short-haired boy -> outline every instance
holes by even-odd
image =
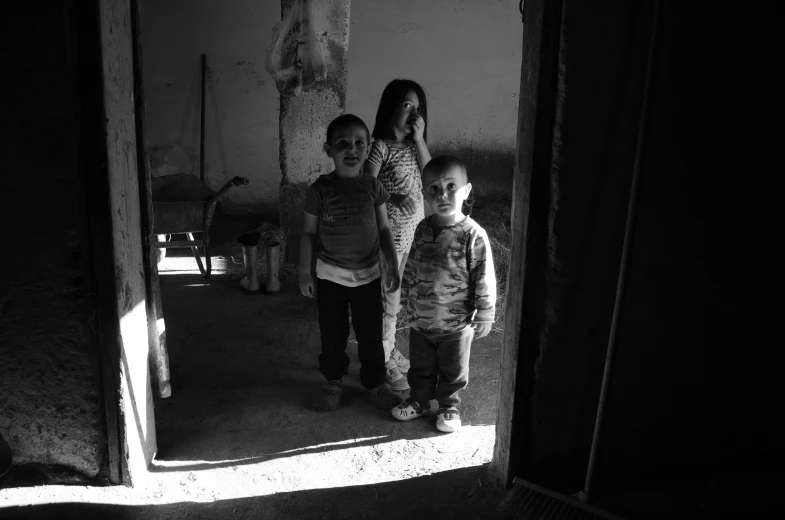
[[[319,358],[320,371],[328,380],[314,400],[314,406],[321,410],[336,410],[343,392],[342,377],[347,374],[350,361],[346,353],[350,307],[358,345],[361,384],[368,390],[372,403],[381,408],[389,409],[402,401],[385,382],[386,372],[382,336],[381,274],[379,264],[379,248],[381,248],[388,263],[396,268],[387,271],[385,285],[387,292],[396,291],[401,284],[393,238],[388,222],[385,203],[390,196],[375,178],[363,173],[363,165],[368,154],[369,130],[360,118],[347,114],[335,119],[328,127],[324,151],[334,160],[335,170],[318,178],[307,190],[304,208],[300,255],[299,285],[303,295],[317,298],[322,349]],[[317,254],[315,284],[311,273],[314,249]]]
[[[436,426],[442,432],[453,432],[461,427],[461,419],[457,406],[460,402],[459,392],[468,385],[470,351],[473,337],[482,338],[490,332],[495,313],[496,283],[489,239],[484,229],[463,212],[463,205],[472,190],[465,164],[454,156],[438,156],[429,161],[423,171],[423,193],[434,214],[424,219],[417,227],[402,281],[402,301],[406,300],[410,329],[410,366],[407,377],[411,390],[409,399],[391,410],[393,417],[405,421],[432,414],[430,400],[435,399],[439,403]]]

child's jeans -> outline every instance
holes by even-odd
[[[341,379],[347,373],[350,361],[346,351],[349,332],[349,309],[351,305],[352,323],[356,334],[360,364],[360,383],[366,388],[372,388],[385,382],[385,363],[382,345],[382,336],[381,279],[378,278],[367,284],[355,287],[350,287],[326,280],[317,278],[317,302],[322,349],[319,359],[320,371],[328,381]]]
[[[407,377],[411,389],[410,396],[420,402],[426,402],[435,398],[441,406],[452,406],[460,403],[459,393],[468,385],[469,365],[471,346],[475,331],[470,325],[460,331],[452,333],[429,333],[410,328],[410,366]]]

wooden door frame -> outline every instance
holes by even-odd
[[[143,256],[147,298],[146,303],[148,322],[148,338],[150,349],[150,369],[152,390],[157,397],[166,398],[171,396],[170,373],[165,330],[163,309],[157,265],[157,256],[158,250],[156,238],[153,232],[154,212],[152,198],[152,182],[149,156],[147,149],[146,110],[143,79],[143,53],[141,39],[141,19],[140,0],[130,0],[132,28],[134,102],[136,127],[137,158],[140,199],[140,221],[144,252]]]
[[[145,140],[143,90],[141,80],[141,45],[139,41],[139,0],[101,0],[95,3],[100,23],[102,72],[107,160],[100,173],[106,176],[103,196],[109,199],[98,204],[110,221],[93,219],[96,236],[96,268],[98,279],[111,280],[114,290],[105,301],[111,305],[98,315],[104,372],[111,481],[131,485],[144,479],[156,450],[151,381],[147,358],[158,354],[155,338],[157,328],[151,328],[146,318],[157,320],[156,305],[148,301],[158,282],[150,284],[152,253],[148,165],[144,147]],[[541,330],[543,287],[537,269],[543,259],[547,219],[549,166],[552,152],[553,123],[557,99],[558,58],[563,10],[563,0],[527,0],[524,4],[523,47],[511,223],[513,229],[502,349],[496,437],[492,466],[503,484],[509,485],[524,457],[529,429],[531,396],[538,335]],[[112,239],[109,244],[100,244],[100,238],[108,233]],[[101,265],[101,259],[111,258],[110,265]]]
[[[538,355],[539,341],[545,321],[545,290],[543,274],[548,252],[547,240],[550,198],[550,167],[553,150],[553,133],[558,97],[557,87],[560,45],[564,6],[564,0],[526,0],[523,4],[523,26],[521,76],[511,221],[512,239],[506,295],[505,322],[501,352],[500,387],[497,405],[496,439],[491,466],[500,482],[507,487],[528,457],[526,449],[531,428],[531,403],[534,379],[534,365]]]
[[[90,165],[88,173],[88,210],[90,214],[94,268],[97,291],[97,334],[102,366],[104,399],[106,415],[110,482],[132,486],[144,481],[157,448],[152,393],[148,361],[151,353],[148,332],[148,302],[145,266],[150,256],[143,237],[138,158],[137,106],[135,99],[134,68],[136,64],[134,49],[134,24],[131,0],[99,0],[81,5],[83,22],[94,25],[83,30],[91,37],[85,49],[99,48],[94,54],[89,50],[91,85],[90,90],[98,99],[90,124],[89,145],[101,148],[88,156],[101,157],[100,163]]]

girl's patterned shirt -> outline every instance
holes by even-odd
[[[389,223],[394,236],[395,248],[398,253],[407,253],[411,246],[416,226],[424,217],[424,211],[421,173],[419,168],[417,147],[412,143],[407,148],[398,149],[389,147],[381,140],[375,140],[371,146],[367,160],[379,168],[378,179],[388,193],[409,195],[414,199],[416,206],[414,213],[409,216],[404,215],[399,208],[388,202],[387,207]]]
[[[437,215],[431,215],[417,226],[402,281],[401,302],[407,308],[410,326],[420,331],[442,333],[458,331],[473,323],[492,323],[495,317],[496,281],[489,239],[484,229],[469,217],[454,225],[435,230],[432,225]]]

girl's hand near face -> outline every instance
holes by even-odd
[[[416,113],[412,113],[408,120],[408,122],[412,129],[411,135],[411,139],[416,143],[420,143],[424,142],[423,136],[425,128],[425,121],[423,117]]]

